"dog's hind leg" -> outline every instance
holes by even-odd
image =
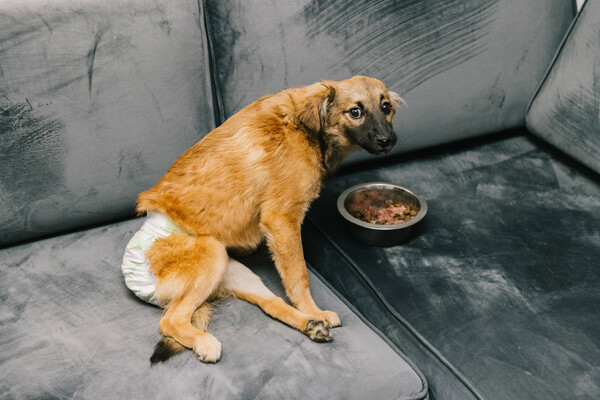
[[[201,307],[212,294],[216,291],[226,271],[228,258],[225,246],[215,239],[207,236],[189,236],[185,234],[174,234],[166,238],[157,239],[148,252],[152,270],[156,276],[156,292],[160,303],[165,305],[166,312],[160,322],[160,329],[164,336],[170,337],[183,346],[193,349],[200,361],[213,363],[219,360],[221,355],[221,344],[214,336],[197,328],[192,323],[193,315],[197,324],[202,324],[203,315],[194,315],[197,309],[201,306],[199,312],[203,313],[206,309]]]
[[[188,350],[188,349],[171,337],[165,335],[156,345],[154,351],[150,359],[152,366],[158,362],[166,361],[170,357]],[[207,301],[197,308],[192,317],[191,322],[193,326],[202,331],[207,331],[210,319],[214,309],[213,305]]]
[[[282,298],[277,296],[266,287],[259,276],[239,262],[233,259],[229,259],[227,270],[216,294],[220,297],[224,297],[232,295],[246,301],[259,306],[263,311],[272,317],[281,321],[297,329],[315,341],[322,342],[328,342],[333,340],[329,327],[324,321],[316,320],[311,316],[300,311],[286,303]]]

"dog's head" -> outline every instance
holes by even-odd
[[[392,121],[398,105],[405,102],[395,93],[387,90],[386,86],[380,81],[376,79],[362,76],[356,76],[350,79],[342,81],[324,81],[319,84],[313,85],[316,89],[310,94],[311,98],[300,116],[300,122],[310,130],[318,134],[324,148],[324,158],[340,158],[352,150],[362,148],[372,154],[382,155],[390,152],[397,140],[397,136],[392,127]],[[341,161],[331,159],[335,163]]]

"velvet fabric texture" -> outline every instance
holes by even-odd
[[[600,0],[588,0],[584,5],[562,46],[530,107],[527,117],[528,128],[537,135],[546,140],[589,167],[600,173],[600,42],[597,35],[600,30]]]
[[[183,152],[214,127],[213,109],[202,15],[195,0],[185,0],[149,2],[138,0],[48,1],[11,1],[0,1],[0,203],[0,245],[133,215],[133,204],[138,193],[154,184]]]
[[[476,0],[421,1],[305,0],[282,1],[204,0],[209,40],[213,56],[215,87],[223,120],[261,96],[293,86],[301,86],[325,79],[340,80],[355,75],[371,76],[381,80],[405,99],[408,105],[397,113],[394,126],[401,138],[396,153],[524,125],[526,106],[539,83],[574,15],[575,1],[566,0]],[[349,161],[371,157],[365,153],[357,153]]]
[[[258,307],[229,298],[219,302],[209,329],[223,344],[223,358],[215,365],[202,364],[189,351],[151,369],[149,359],[154,346],[159,339],[158,322],[162,315],[160,309],[138,299],[126,287],[119,267],[126,243],[144,221],[135,219],[124,222],[13,247],[0,251],[0,289],[2,305],[0,320],[0,398],[22,399],[37,398],[126,399],[173,398],[234,399],[323,399],[424,399],[427,395],[427,386],[421,373],[397,351],[366,324],[311,272],[311,289],[318,304],[339,314],[345,326],[334,329],[334,342],[317,344],[301,333],[267,316]],[[273,291],[282,296],[283,290],[274,265],[263,248],[257,255],[239,260],[258,273]]]
[[[151,369],[148,360],[157,340],[160,310],[140,301],[126,287],[119,267],[126,244],[143,220],[137,219],[0,249],[0,398],[209,398],[456,399],[600,398],[600,327],[597,316],[600,246],[600,184],[598,178],[533,137],[503,132],[499,137],[360,164],[350,164],[371,156],[356,152],[340,175],[329,180],[305,221],[303,236],[306,257],[319,272],[310,274],[314,298],[321,307],[338,312],[344,325],[334,330],[334,343],[318,344],[242,301],[222,300],[209,328],[223,344],[223,358],[217,365],[201,365],[189,351]],[[264,94],[325,79],[341,79],[358,74],[379,78],[408,101],[395,120],[399,153],[523,125],[526,107],[574,15],[573,0],[324,1],[154,0],[1,1],[0,7],[0,246],[130,216],[137,193],[152,186],[183,152],[224,119]],[[588,41],[598,1],[589,0],[530,109],[530,125],[537,134],[558,145],[595,169],[594,154],[579,151],[594,147],[595,64],[591,55],[575,66],[575,56],[598,43]],[[407,244],[391,248],[371,248],[351,239],[334,207],[338,194],[352,184],[376,180],[401,184],[428,198],[429,213]],[[276,293],[284,294],[271,261],[263,252],[240,261],[253,268]],[[556,93],[564,94],[555,105],[548,104]],[[577,96],[570,86],[586,90]]]
[[[600,181],[598,177],[533,136],[518,132],[508,138],[457,144],[448,148],[414,154],[374,168],[361,167],[348,170],[327,182],[320,198],[313,204],[303,231],[306,257],[322,275],[400,347],[425,373],[435,398],[470,399],[472,394],[457,391],[446,368],[433,354],[414,344],[415,337],[397,316],[403,317],[464,375],[486,399],[596,399],[600,397],[600,320],[597,313],[600,300]],[[337,197],[347,188],[360,182],[384,181],[403,186],[427,198],[428,212],[409,241],[396,247],[378,248],[361,244],[352,238],[336,208]]]

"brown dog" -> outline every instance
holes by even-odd
[[[156,298],[166,311],[160,322],[160,329],[165,338],[158,343],[151,362],[161,361],[186,348],[191,348],[202,362],[216,362],[221,357],[221,343],[206,331],[211,310],[206,303],[209,298],[233,295],[261,307],[266,313],[299,330],[315,341],[332,341],[330,328],[341,325],[336,313],[319,309],[312,299],[300,236],[302,222],[311,201],[317,197],[327,173],[335,169],[347,154],[362,147],[372,154],[387,154],[397,141],[391,123],[398,103],[402,101],[397,94],[388,91],[382,82],[372,78],[358,76],[342,81],[325,81],[300,88],[292,88],[261,98],[243,109],[210,133],[180,157],[155,187],[138,195],[138,213],[161,213],[179,228],[167,236],[157,238],[145,254],[156,279]],[[265,238],[293,308],[265,287],[260,278],[244,266],[228,257],[228,251],[253,251]]]

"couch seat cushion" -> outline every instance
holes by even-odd
[[[442,398],[470,398],[454,395],[439,378],[438,368],[398,330],[412,327],[426,339],[488,399],[600,399],[600,319],[597,314],[600,297],[600,178],[532,136],[513,133],[509,138],[458,144],[449,148],[426,151],[373,168],[357,167],[329,180],[321,196],[310,210],[304,233],[306,257],[319,271],[402,349],[425,373],[434,394]],[[336,209],[337,196],[348,187],[367,181],[385,181],[401,185],[425,196],[428,203],[428,213],[415,235],[403,245],[387,248],[368,247],[352,239]],[[378,311],[382,304],[387,307],[388,315]]]
[[[420,372],[391,344],[379,336],[315,275],[311,273],[311,288],[317,302],[323,307],[338,312],[345,326],[335,329],[333,343],[316,344],[299,332],[267,316],[258,308],[244,302],[227,299],[220,301],[209,329],[223,344],[222,360],[214,365],[201,364],[189,351],[151,369],[149,360],[154,344],[159,340],[158,323],[162,311],[139,300],[126,288],[119,268],[126,242],[141,225],[141,218],[5,249],[0,252],[0,287],[2,310],[0,316],[0,398],[7,398],[201,398],[227,399],[252,398],[268,399],[299,398],[366,399],[426,399],[427,386]],[[266,284],[279,294],[283,293],[278,276],[266,252],[262,251],[242,261],[262,276]]]

